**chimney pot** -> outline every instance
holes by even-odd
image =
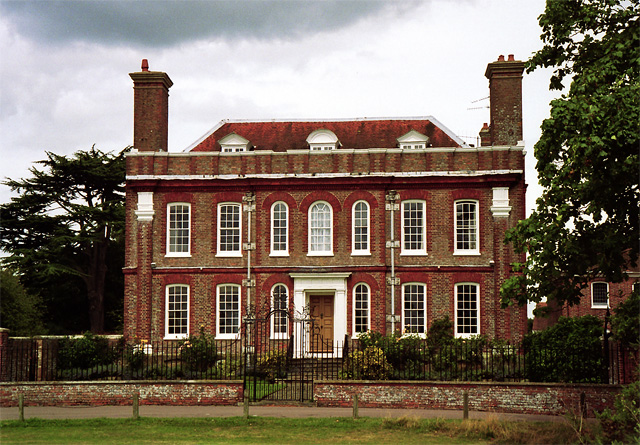
[[[149,67],[148,60],[146,59],[142,59],[141,70],[144,71],[149,71]]]
[[[504,55],[500,55],[498,58],[498,61],[501,62],[505,61]]]
[[[513,54],[509,54],[508,57],[508,61],[515,61],[514,56]]]

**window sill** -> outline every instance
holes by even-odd
[[[184,258],[191,257],[191,254],[189,253],[169,253],[165,254],[166,259],[167,258]]]
[[[287,252],[272,252],[268,255],[271,257],[289,257],[289,253]]]
[[[232,334],[217,334],[215,338],[217,340],[234,340],[238,339],[240,334],[239,333],[236,333]]]
[[[184,340],[188,339],[189,335],[190,334],[183,334],[179,335],[165,335],[163,338],[163,340],[169,341],[174,340]]]
[[[312,252],[307,254],[308,257],[332,257],[334,256],[333,252]]]
[[[428,256],[427,252],[425,251],[405,251],[400,253],[400,256]]]
[[[600,309],[605,310],[609,308],[609,306],[607,305],[593,305],[592,303],[591,309]]]
[[[240,258],[243,256],[241,252],[226,252],[224,253],[218,253],[214,256],[217,258]]]
[[[454,251],[453,255],[456,256],[479,256],[481,255],[479,251],[471,251],[473,250],[467,251],[460,250],[458,251]]]
[[[287,334],[281,334],[283,335],[270,336],[270,340],[289,340],[289,335]]]
[[[352,251],[351,256],[371,256],[371,254],[372,253],[363,251],[361,252],[353,252]]]

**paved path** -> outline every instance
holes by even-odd
[[[24,411],[24,418],[62,419],[97,418],[101,417],[114,418],[126,418],[132,416],[133,411],[131,406],[52,407],[35,407],[25,406]],[[168,406],[140,405],[139,410],[140,417],[234,417],[243,415],[243,406]],[[354,414],[352,408],[324,408],[309,406],[249,406],[249,416],[289,418],[340,417],[350,417]],[[464,415],[459,410],[397,409],[359,408],[359,417],[388,417],[392,418],[405,416],[409,417],[428,418],[461,419]],[[469,419],[496,418],[500,420],[529,421],[540,421],[565,422],[563,416],[519,414],[469,411]],[[6,408],[2,407],[0,411],[0,420],[17,420],[20,414],[17,407]]]

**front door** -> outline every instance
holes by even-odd
[[[334,295],[310,295],[309,298],[311,317],[313,321],[310,340],[311,346],[311,352],[332,352],[333,348],[334,316]]]

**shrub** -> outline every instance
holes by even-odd
[[[361,333],[358,337],[362,351],[370,347],[377,347],[382,351],[388,363],[397,371],[412,370],[416,365],[425,361],[424,356],[423,339],[414,334],[401,336],[401,334],[395,333],[385,336],[378,332],[368,331],[365,333]]]
[[[267,377],[271,382],[277,378],[283,378],[286,376],[287,358],[287,349],[279,349],[277,350],[272,350],[258,358],[257,365],[259,372]]]
[[[383,380],[387,380],[393,368],[386,359],[384,352],[378,346],[368,346],[362,351],[354,351],[350,353],[347,359],[346,370],[344,377],[352,379]]]
[[[523,345],[525,350],[526,376],[530,381],[543,382],[558,382],[591,383],[606,382],[606,367],[603,359],[601,334],[603,334],[603,327],[601,321],[596,317],[588,315],[574,318],[561,317],[558,323],[541,332],[528,333],[523,340]]]
[[[601,424],[604,437],[607,443],[640,443],[640,382],[636,381],[624,388],[615,398],[613,411],[607,409],[602,413],[597,416]]]
[[[85,369],[100,365],[105,365],[113,362],[117,356],[117,349],[110,347],[108,340],[103,337],[97,336],[90,332],[85,332],[81,338],[77,339],[73,339],[68,337],[60,340],[58,352],[58,366],[62,369],[67,369],[78,368]]]
[[[180,357],[188,371],[203,372],[215,364],[218,359],[218,354],[215,339],[212,335],[205,333],[203,327],[198,335],[190,335],[188,339],[181,342],[179,347]]]

